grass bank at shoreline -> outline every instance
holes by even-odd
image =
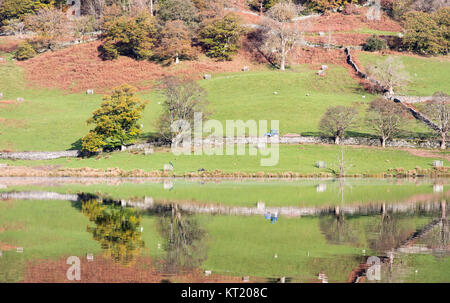
[[[259,150],[256,156],[249,155],[249,150],[255,147],[246,147],[245,155],[174,155],[170,149],[158,149],[151,155],[145,155],[141,153],[117,152],[89,158],[64,158],[38,161],[30,160],[0,160],[0,163],[9,165],[0,169],[0,176],[64,176],[99,177],[221,177],[252,178],[256,177],[279,178],[328,177],[336,176],[339,172],[341,151],[344,155],[345,177],[408,177],[413,176],[434,177],[438,176],[445,177],[450,176],[448,156],[447,152],[443,152],[428,150],[407,150],[358,147],[348,146],[344,147],[332,145],[279,145],[278,165],[270,166],[261,166],[261,160],[270,156],[262,156]],[[441,160],[445,163],[443,168],[433,168],[433,160]],[[164,164],[173,163],[173,171],[164,171]],[[326,162],[326,168],[319,168],[315,166],[318,161]],[[276,157],[276,151],[272,150],[272,156]]]

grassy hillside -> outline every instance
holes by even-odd
[[[399,56],[404,64],[406,70],[409,74],[411,81],[407,86],[406,90],[402,93],[409,95],[418,96],[430,96],[439,91],[450,93],[449,81],[450,77],[450,62],[447,57],[431,58],[424,58],[416,56]],[[362,65],[365,66],[376,63],[378,61],[383,60],[387,57],[378,54],[363,52],[358,55],[358,57]]]
[[[328,106],[356,104],[362,114],[369,101],[375,97],[362,91],[356,82],[342,66],[330,66],[327,76],[323,78],[316,75],[314,70],[306,66],[295,66],[288,72],[269,70],[244,73],[214,74],[213,79],[199,81],[208,92],[211,108],[214,112],[211,118],[219,120],[223,123],[227,120],[279,120],[281,134],[293,132],[305,134],[318,134],[318,122]],[[0,149],[17,151],[30,150],[61,150],[80,148],[79,140],[89,129],[85,121],[101,102],[101,95],[70,94],[54,89],[36,89],[28,87],[23,74],[23,70],[12,62],[8,61],[0,66],[0,76],[1,90],[4,94],[3,101],[14,101],[0,103]],[[140,92],[142,98],[150,101],[143,118],[144,133],[148,134],[156,131],[155,122],[160,114],[162,97],[159,92]],[[423,126],[414,122],[410,129],[424,133],[429,131]],[[363,126],[353,130],[354,133],[371,133],[368,128]],[[26,100],[21,103],[14,102],[20,96]],[[367,96],[364,100],[363,95]]]

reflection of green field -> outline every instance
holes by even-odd
[[[100,245],[91,238],[90,234],[85,231],[89,221],[77,208],[73,207],[71,202],[63,201],[15,201],[13,202],[0,202],[0,226],[5,229],[0,235],[0,242],[15,246],[24,248],[24,254],[19,254],[14,250],[4,252],[0,262],[0,281],[11,280],[20,280],[25,260],[53,258],[64,256],[77,256],[82,257],[88,253],[99,253]]]
[[[353,241],[339,245],[329,244],[319,226],[319,217],[311,218],[291,219],[282,217],[276,224],[272,224],[262,216],[243,217],[229,216],[217,216],[211,217],[199,216],[210,235],[209,256],[202,266],[205,270],[211,270],[217,273],[236,275],[246,275],[270,278],[291,277],[296,281],[310,281],[316,279],[319,272],[325,272],[331,282],[345,282],[352,270],[362,262],[362,250],[366,249],[367,256],[373,253],[370,249],[366,227],[375,224],[381,220],[380,216],[347,218],[347,223],[355,232],[356,237]],[[420,217],[407,217],[399,220],[399,225],[402,230],[412,232],[429,222],[430,218]],[[274,259],[276,253],[278,257]]]
[[[415,256],[408,256],[405,258],[409,261],[405,262],[405,263],[409,270],[406,271],[407,275],[401,278],[404,282],[411,283],[441,283],[445,282],[446,283],[450,282],[450,257],[442,258],[438,258],[432,255],[417,255]],[[417,273],[414,271],[417,270]]]
[[[293,277],[295,281],[310,281],[316,279],[317,273],[322,271],[326,273],[330,281],[346,281],[351,270],[361,262],[361,252],[364,248],[370,254],[366,227],[380,222],[380,216],[347,217],[346,221],[355,234],[354,239],[339,245],[330,243],[326,238],[317,218],[300,218],[290,219],[282,216],[276,224],[272,224],[262,216],[241,217],[237,216],[215,216],[197,215],[200,225],[208,234],[208,259],[203,263],[202,268],[217,273],[240,276],[248,275],[268,278]],[[65,201],[15,201],[11,202],[0,202],[0,226],[4,229],[0,234],[0,242],[10,245],[24,247],[24,253],[20,254],[13,251],[5,251],[0,259],[0,281],[20,281],[23,277],[26,262],[38,259],[56,259],[72,255],[83,257],[89,252],[99,254],[102,250],[86,229],[90,223],[77,206]],[[146,256],[163,257],[164,251],[157,248],[164,240],[159,233],[157,217],[144,215],[143,220],[145,248],[141,253]],[[418,258],[415,262],[422,273],[427,275],[426,281],[448,281],[448,275],[440,273],[432,280],[432,274],[441,270],[438,265],[448,267],[448,259],[443,264],[433,260]],[[430,218],[420,217],[404,217],[399,224],[401,228],[409,232],[427,223]],[[273,258],[276,253],[279,258]]]
[[[257,202],[262,201],[268,206],[329,206],[342,204],[339,181],[325,180],[275,181],[242,181],[238,182],[228,181],[223,181],[219,183],[194,181],[173,180],[173,190],[164,189],[162,182],[158,183],[148,182],[139,184],[127,183],[116,185],[99,184],[95,185],[65,185],[50,187],[31,186],[25,187],[10,187],[1,191],[27,191],[31,190],[42,191],[49,191],[63,193],[79,193],[83,192],[94,193],[115,199],[133,199],[142,200],[146,197],[151,197],[157,201],[186,202],[192,202],[255,207]],[[433,194],[433,183],[396,182],[385,180],[371,179],[373,180],[346,180],[344,188],[344,204],[375,203],[386,202],[391,203],[407,201],[416,195]],[[327,189],[323,192],[317,192],[318,184],[325,184]],[[444,191],[448,191],[448,186],[444,186]]]
[[[330,280],[341,281],[346,279],[349,272],[358,265],[358,261],[353,259],[353,255],[360,254],[362,249],[348,245],[339,246],[327,244],[326,240],[319,230],[317,218],[288,219],[282,217],[276,224],[272,224],[261,216],[244,217],[225,216],[203,217],[211,239],[208,258],[203,265],[203,269],[224,274],[257,276],[262,277],[294,277],[298,280],[310,280],[315,278],[317,273],[313,271],[320,267],[313,263],[328,259],[330,265],[340,268],[339,272],[335,272],[336,276],[329,276]],[[348,260],[345,265],[333,261],[334,256],[339,256],[336,260]],[[327,269],[325,263],[322,270]]]
[[[25,262],[37,259],[56,259],[69,256],[78,256],[83,261],[87,253],[99,254],[101,251],[100,244],[93,239],[87,228],[89,221],[74,204],[66,201],[16,201],[6,203],[0,201],[0,227],[6,230],[0,232],[0,242],[10,245],[24,248],[24,253],[20,254],[14,250],[4,251],[0,261],[0,282],[13,282],[22,280],[25,268]],[[141,224],[144,228],[143,237],[145,244],[144,255],[151,256],[157,256],[163,252],[157,249],[157,243],[163,243],[156,230],[156,218],[144,216]]]

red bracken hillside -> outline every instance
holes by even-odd
[[[67,48],[59,51],[45,53],[29,60],[17,63],[25,69],[25,75],[27,82],[36,87],[60,88],[72,92],[77,92],[92,88],[99,92],[103,92],[113,87],[126,83],[134,85],[140,89],[149,89],[154,85],[154,81],[168,75],[175,75],[193,79],[200,79],[204,73],[231,72],[240,71],[244,66],[257,67],[258,63],[242,51],[230,62],[217,62],[205,57],[201,57],[196,61],[182,61],[177,65],[166,67],[151,61],[138,61],[124,56],[112,61],[104,61],[98,57],[97,48],[101,42],[93,42]]]
[[[155,81],[165,76],[175,75],[191,79],[199,79],[206,73],[235,72],[241,71],[244,66],[249,66],[251,70],[261,68],[265,62],[258,53],[246,43],[232,61],[218,62],[201,55],[197,61],[183,61],[179,64],[166,67],[151,61],[137,61],[125,56],[113,61],[102,61],[98,56],[97,48],[100,44],[99,41],[78,45],[52,52],[48,52],[26,61],[16,63],[24,68],[26,80],[29,85],[37,87],[59,88],[69,92],[80,92],[89,89],[93,89],[97,92],[105,92],[113,87],[126,83],[131,84],[142,90],[149,89],[155,85]],[[347,15],[336,13],[325,16],[315,16],[299,22],[308,22],[306,40],[312,42],[332,43],[338,45],[362,45],[369,35],[355,32],[359,29],[367,29],[389,31],[401,31],[401,26],[396,22],[383,15],[381,21],[371,22],[366,19],[366,8],[360,8],[358,15]],[[319,48],[304,47],[295,50],[291,57],[291,62],[299,64],[337,64],[346,66],[343,50],[326,50]],[[243,18],[246,24],[260,23],[262,18],[246,11],[239,13]],[[327,33],[332,31],[332,38],[322,37],[316,34],[321,31]]]

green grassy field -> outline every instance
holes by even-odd
[[[209,79],[198,82],[207,90],[211,108],[214,113],[211,118],[219,120],[223,123],[227,120],[278,120],[280,133],[301,133],[305,135],[318,135],[318,122],[328,106],[341,105],[356,105],[362,114],[367,107],[367,103],[375,97],[362,91],[356,82],[342,66],[331,66],[325,78],[317,76],[314,71],[306,66],[294,66],[290,71],[284,72],[269,70],[244,73],[218,74]],[[19,96],[25,99],[24,103],[0,104],[0,150],[25,151],[41,150],[49,151],[75,149],[81,148],[79,139],[89,131],[86,121],[94,110],[100,105],[101,95],[69,94],[59,90],[30,88],[24,79],[24,71],[12,62],[8,61],[0,66],[0,90],[4,95],[3,100],[16,100]],[[161,103],[163,99],[159,92],[140,92],[141,99],[150,100],[141,122],[144,127],[144,137],[156,131],[155,123],[162,111]],[[422,133],[429,133],[425,127],[414,121],[408,129]],[[364,126],[351,130],[353,135],[370,134],[371,130]],[[368,97],[363,99],[363,94]]]
[[[415,56],[401,56],[401,59],[412,81],[407,85],[407,89],[403,93],[414,96],[430,96],[439,91],[450,93],[449,81],[450,77],[450,62],[447,57],[433,58],[423,58]],[[369,64],[373,64],[386,57],[377,54],[361,52],[358,57],[363,66],[368,66]]]
[[[279,163],[274,166],[261,166],[261,158],[268,158],[259,154],[252,157],[247,151],[245,155],[203,155],[199,156],[193,155],[184,155],[176,156],[169,150],[156,152],[152,155],[134,154],[126,152],[116,152],[99,157],[85,158],[63,158],[51,160],[34,161],[24,160],[0,160],[0,163],[6,163],[10,165],[30,166],[47,165],[56,165],[61,167],[76,168],[88,167],[105,169],[115,167],[127,170],[141,169],[147,171],[163,170],[165,163],[173,162],[175,174],[182,174],[186,172],[196,172],[201,168],[210,171],[219,170],[225,172],[285,172],[289,171],[307,174],[331,173],[330,169],[337,170],[339,166],[339,158],[341,154],[341,147],[333,145],[279,145]],[[432,168],[433,160],[440,158],[438,153],[434,158],[419,157],[398,149],[344,147],[344,159],[349,167],[346,174],[375,174],[386,173],[388,169],[402,168],[406,170],[413,169],[417,167],[424,169]],[[315,168],[316,161],[327,161],[327,168]],[[449,165],[448,161],[444,161],[445,166]]]

